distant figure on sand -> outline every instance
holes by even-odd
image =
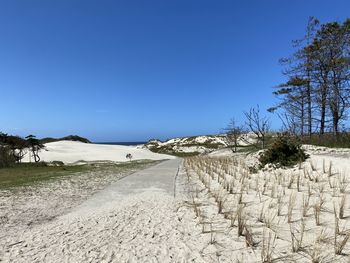
[[[130,160],[130,162],[132,158],[133,158],[131,154],[129,152],[126,156],[126,158]]]

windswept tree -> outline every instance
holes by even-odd
[[[4,133],[0,133],[0,146],[5,147],[7,148],[9,152],[13,157],[16,162],[21,162],[21,161],[26,153],[28,146],[28,144],[26,140],[18,136],[9,135]]]
[[[272,93],[279,97],[280,103],[275,107],[268,109],[269,112],[274,112],[279,108],[283,108],[284,112],[283,114],[278,114],[283,123],[286,129],[293,134],[299,134],[304,136],[307,117],[306,111],[307,99],[307,93],[305,88],[308,83],[308,80],[298,77],[291,77],[288,82],[285,83],[278,86],[278,90]],[[307,126],[310,127],[309,123]]]
[[[341,124],[346,119],[349,108],[350,90],[350,18],[341,24],[337,22],[322,24],[312,17],[308,22],[307,33],[303,41],[298,41],[297,50],[289,59],[282,59],[282,63],[285,67],[284,73],[287,77],[287,81],[279,86],[277,91],[273,92],[280,98],[280,103],[270,110],[275,111],[282,108],[284,112],[282,115],[299,124],[298,134],[303,135],[306,133],[311,136],[312,133],[317,132],[321,135],[330,129],[336,137],[339,132]]]
[[[6,167],[10,166],[15,163],[20,163],[23,158],[28,151],[33,155],[35,163],[40,161],[39,152],[45,146],[33,135],[29,135],[24,139],[18,136],[9,135],[5,133],[0,132],[0,167]]]
[[[27,152],[28,146],[29,146],[27,141],[24,139],[18,136],[8,136],[7,140],[7,144],[11,150],[12,154],[16,161],[16,162],[20,163],[23,158]]]
[[[326,48],[320,44],[320,40],[315,39],[311,45],[308,48],[312,54],[312,65],[313,69],[312,74],[312,80],[315,86],[314,93],[315,115],[317,116],[316,118],[319,128],[319,134],[322,135],[325,133],[327,121],[327,113],[328,109],[327,104],[329,92],[329,77],[330,71],[329,62],[326,55],[324,56],[322,49]]]
[[[250,131],[254,133],[261,144],[261,148],[264,149],[266,145],[267,136],[270,130],[270,124],[269,119],[265,116],[261,116],[259,105],[258,107],[258,104],[256,108],[251,108],[248,112],[244,112],[244,113],[246,117],[246,124]]]
[[[245,126],[236,124],[236,123],[233,117],[225,129],[224,128],[225,134],[225,138],[228,145],[231,149],[233,152],[237,152],[237,148],[239,145],[239,140],[245,131],[244,127]]]
[[[281,101],[278,105],[270,109],[274,111],[280,108],[286,111],[280,115],[288,118],[284,122],[290,122],[291,119],[296,125],[298,122],[298,129],[295,131],[303,136],[306,132],[310,137],[313,130],[313,93],[314,89],[312,79],[312,72],[313,68],[312,61],[312,50],[308,47],[313,40],[320,22],[313,17],[310,17],[307,26],[306,35],[300,40],[293,41],[295,48],[299,48],[290,57],[281,59],[280,63],[285,67],[283,73],[287,78],[287,82],[279,85],[278,90],[273,93],[280,98]]]
[[[0,167],[7,167],[12,165],[17,162],[21,162],[26,152],[27,144],[26,140],[18,136],[14,136],[3,133],[0,132]]]
[[[27,135],[29,136],[25,137],[27,141],[28,145],[33,157],[35,162],[40,162],[39,150],[43,149],[44,147],[44,145],[35,137],[37,136],[31,135]]]
[[[326,93],[327,98],[323,98],[322,107],[328,106],[331,117],[331,128],[334,135],[338,135],[341,121],[345,120],[347,116],[346,113],[349,106],[350,89],[349,85],[350,77],[350,18],[342,24],[336,22],[324,24],[318,32],[314,41],[314,47],[317,52],[317,55],[322,58],[324,64],[323,66],[326,70],[326,74],[321,80],[320,86],[324,86],[323,94]]]

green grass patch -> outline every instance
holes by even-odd
[[[24,164],[17,164],[13,167],[0,169],[0,189],[28,185],[41,181],[52,179],[59,177],[73,174],[91,169],[88,165],[62,166],[47,166],[39,164],[22,163]]]
[[[50,180],[60,179],[66,176],[73,176],[79,173],[96,170],[114,172],[121,172],[133,169],[140,169],[150,164],[156,163],[155,161],[145,160],[139,160],[137,161],[119,163],[111,163],[113,162],[105,163],[88,163],[81,165],[67,165],[51,166],[44,163],[25,163],[17,164],[13,167],[0,169],[0,189],[6,189],[21,186],[27,186]]]
[[[170,152],[166,154],[172,155],[178,157],[189,157],[196,156],[200,154],[199,152]]]
[[[237,153],[246,153],[248,154],[256,152],[260,150],[261,150],[261,146],[260,148],[259,145],[253,144],[249,145],[239,146],[237,148]]]
[[[200,154],[200,152],[180,152],[176,152],[170,147],[164,146],[166,147],[161,147],[155,148],[157,147],[150,148],[151,151],[157,153],[161,154],[165,154],[174,156],[179,157],[187,157],[196,156]]]

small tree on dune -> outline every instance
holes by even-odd
[[[12,154],[16,161],[16,162],[20,163],[26,153],[29,146],[28,142],[24,139],[18,136],[8,136],[7,139],[7,144],[11,150]]]
[[[247,112],[244,113],[246,117],[246,124],[252,133],[253,132],[256,136],[258,141],[261,142],[261,148],[264,149],[265,147],[268,133],[270,130],[270,123],[268,118],[264,116],[261,116],[259,106],[255,107],[257,108],[252,108]]]
[[[237,152],[237,148],[239,144],[239,140],[241,136],[244,132],[245,131],[244,126],[240,125],[237,125],[234,119],[233,117],[225,129],[225,135],[226,133],[225,139],[226,137],[226,142],[233,152]]]
[[[29,136],[25,137],[27,141],[30,151],[31,151],[34,158],[34,160],[36,163],[40,161],[39,150],[43,149],[45,146],[35,137],[37,136],[31,135],[27,135]]]
[[[128,158],[130,162],[131,161],[133,157],[129,152],[126,156],[127,160]]]

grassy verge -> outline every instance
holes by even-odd
[[[25,186],[32,185],[36,183],[43,182],[49,180],[53,180],[61,178],[65,176],[72,176],[84,172],[93,171],[120,172],[132,169],[140,169],[156,162],[147,160],[142,160],[140,161],[135,161],[120,163],[89,163],[81,165],[71,165],[53,166],[49,166],[41,164],[29,163],[16,164],[14,167],[8,168],[4,168],[0,169],[0,189],[4,189],[16,187],[21,186]]]
[[[260,148],[259,145],[253,144],[252,145],[248,145],[242,146],[237,147],[237,153],[246,153],[248,154],[256,152],[260,150],[261,150],[261,146]]]
[[[165,153],[171,155],[178,157],[189,157],[196,156],[200,154],[199,152],[172,152],[168,153]]]
[[[336,136],[332,134],[327,134],[321,135],[313,134],[311,137],[305,136],[301,139],[303,144],[308,144],[318,146],[322,146],[332,148],[350,148],[350,133],[344,132],[345,133],[341,133]]]

